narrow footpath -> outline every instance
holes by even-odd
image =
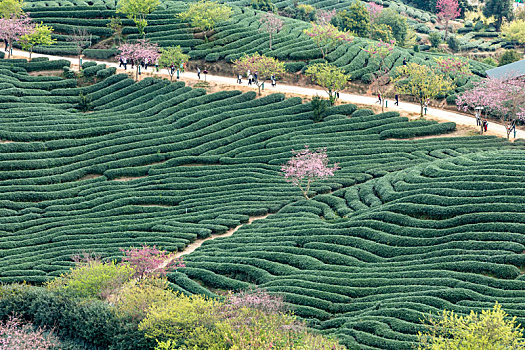
[[[428,108],[427,113],[427,117],[441,121],[449,121],[454,122],[459,125],[464,125],[479,130],[474,117],[465,114],[452,112],[435,108]],[[265,84],[265,90],[278,93],[286,93],[312,97],[317,95],[322,97],[326,96],[326,92],[320,89],[302,87],[293,85],[279,84],[275,87]],[[366,105],[371,106],[376,105],[376,97],[346,93],[340,93],[340,101],[362,105]],[[393,101],[389,101],[388,111],[395,111],[416,114],[420,114],[420,106],[412,103],[400,102],[400,106],[394,106]],[[229,77],[207,74],[206,81],[235,87],[239,85],[234,77]],[[490,120],[488,128],[488,135],[494,135],[506,138],[506,131],[505,126],[494,122]],[[58,60],[63,59],[68,60],[77,66],[78,62],[78,58],[57,56],[32,53],[32,57],[46,57],[50,60]],[[89,59],[84,61],[91,61],[100,64],[106,64],[107,67],[116,67],[121,74],[124,70],[118,67],[118,62],[97,61]],[[196,72],[188,72],[180,73],[180,77],[184,80],[198,80]],[[154,68],[150,68],[147,73],[169,77],[169,72],[165,69],[160,69],[158,73],[154,72]],[[20,57],[29,57],[29,53],[21,50],[13,50],[13,55]],[[525,139],[525,130],[517,130],[516,138]],[[253,89],[255,92],[258,88],[253,84]],[[201,80],[204,80],[204,74],[201,73]],[[242,83],[245,87],[246,80]],[[127,70],[126,72],[132,72],[131,70]]]

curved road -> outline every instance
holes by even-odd
[[[451,121],[461,125],[469,126],[479,131],[475,118],[467,115],[434,108],[428,108],[427,113],[428,117],[444,121]],[[317,95],[322,96],[326,96],[326,92],[320,89],[308,88],[293,85],[279,84],[275,87],[265,84],[266,91],[295,94],[312,97]],[[363,105],[374,105],[377,99],[374,97],[344,93],[340,93],[340,100],[345,102]],[[391,100],[387,111],[396,111],[420,114],[420,106],[412,103],[401,102],[399,106],[395,106]],[[233,86],[238,86],[236,78],[227,77],[208,74],[205,80],[219,84]],[[506,138],[506,131],[504,126],[491,121],[488,127],[488,135],[495,135]],[[47,57],[51,60],[65,59],[71,61],[73,65],[78,63],[78,58],[56,56],[39,54],[33,53],[32,57]],[[197,80],[197,76],[195,72],[185,72],[180,75],[183,80]],[[109,67],[116,67],[121,72],[125,71],[118,68],[118,63],[116,62],[89,60],[100,64],[105,64]],[[13,50],[13,55],[20,57],[29,57],[29,53],[21,50]],[[168,71],[162,68],[159,73],[154,73],[152,68],[146,72],[155,74],[168,75]],[[520,138],[525,139],[525,131],[517,129],[516,138]],[[246,86],[246,80],[245,78],[242,85]],[[254,84],[252,89],[257,90],[257,88]]]

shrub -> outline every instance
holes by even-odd
[[[130,266],[124,265],[117,265],[115,261],[104,263],[96,259],[92,259],[83,264],[71,269],[69,273],[63,274],[58,278],[48,283],[47,287],[51,290],[64,292],[75,296],[87,298],[105,298],[114,293],[115,290],[131,279],[135,272]]]
[[[89,58],[98,59],[107,59],[111,57],[116,56],[118,52],[117,49],[84,49],[82,53],[85,57]]]
[[[301,61],[297,62],[291,62],[285,63],[285,69],[287,72],[294,73],[301,71],[306,65],[306,63]]]
[[[442,38],[439,32],[432,32],[429,36],[429,40],[432,47],[437,48],[442,42]]]
[[[487,57],[482,60],[482,63],[495,67],[498,66],[498,62],[493,58],[491,57]]]
[[[58,340],[52,333],[44,333],[43,329],[39,328],[35,330],[31,323],[23,323],[18,317],[11,316],[4,322],[0,322],[0,349],[5,350],[30,350],[34,349],[39,350],[43,350],[54,349],[58,344]]]
[[[460,43],[458,39],[454,35],[450,35],[447,40],[447,44],[452,51],[456,52],[460,50]]]
[[[325,112],[329,106],[329,101],[325,100],[318,96],[314,96],[312,99],[311,103],[313,115],[313,121],[315,122],[319,122],[323,121],[324,114]]]
[[[506,50],[500,57],[499,59],[498,66],[502,66],[521,60],[522,57],[520,53],[519,53],[515,50]]]

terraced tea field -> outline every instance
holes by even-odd
[[[169,276],[175,290],[212,295],[222,289],[240,289],[256,285],[283,295],[287,303],[313,326],[338,335],[350,349],[411,349],[423,313],[448,308],[462,312],[489,307],[497,300],[523,323],[525,296],[522,268],[525,264],[524,142],[509,143],[496,137],[443,137],[420,140],[401,140],[412,137],[446,133],[456,128],[453,123],[438,124],[427,120],[410,121],[394,112],[376,114],[349,104],[330,108],[323,122],[313,123],[311,105],[276,94],[257,99],[255,94],[226,91],[213,94],[150,77],[136,84],[125,75],[114,75],[87,87],[76,87],[76,80],[30,75],[26,72],[57,70],[68,62],[0,60],[0,253],[0,282],[43,282],[72,267],[71,254],[93,250],[106,257],[118,257],[121,246],[157,244],[169,250],[180,250],[196,239],[223,232],[259,215],[272,214],[240,229],[231,237],[211,240],[186,257],[187,267]],[[311,148],[327,147],[330,158],[342,167],[331,180],[314,184],[309,202],[280,175],[280,165],[307,143]],[[91,98],[91,112],[81,113],[80,93]]]

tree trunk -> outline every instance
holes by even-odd
[[[448,33],[448,28],[449,20],[447,19],[445,23],[445,33],[444,40],[446,41]]]
[[[12,58],[11,57],[12,45],[12,40],[11,38],[8,42],[8,59]]]
[[[29,57],[30,62],[32,59],[32,46],[30,52]]]
[[[79,73],[82,69],[81,64],[81,55],[80,53],[78,57],[79,59]]]
[[[136,66],[136,81],[138,81],[138,75],[140,63],[139,62]]]
[[[424,101],[422,98],[420,101],[420,108],[421,106],[420,114],[420,118],[422,119],[424,115],[423,113],[424,111]]]
[[[272,49],[272,35],[270,32],[269,37],[269,45],[271,51]]]

